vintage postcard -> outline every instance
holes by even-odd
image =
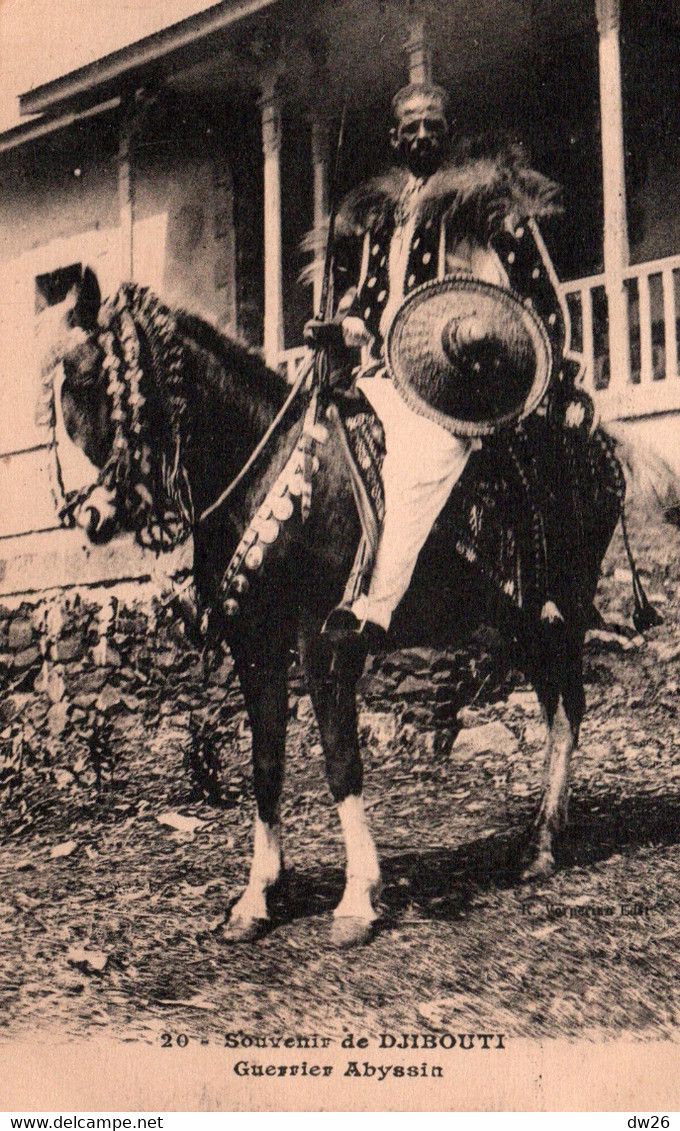
[[[680,374],[678,368],[680,248],[680,16],[673,0],[340,0],[0,0],[0,1004],[0,1106],[10,1111],[668,1111],[678,1108],[678,844],[680,840]]]

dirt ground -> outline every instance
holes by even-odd
[[[349,953],[328,948],[329,913],[341,894],[343,865],[339,824],[325,784],[319,742],[303,689],[296,683],[291,697],[290,756],[283,812],[288,885],[276,902],[274,930],[255,944],[228,947],[219,938],[225,912],[246,881],[251,835],[249,733],[236,688],[219,684],[229,665],[204,683],[195,654],[187,652],[181,669],[120,672],[98,692],[107,730],[85,746],[75,733],[43,750],[21,745],[23,733],[39,734],[48,707],[19,681],[11,687],[3,708],[5,826],[0,847],[0,1028],[5,1043],[56,1028],[73,1039],[103,1035],[158,1044],[163,1033],[210,1039],[228,1031],[258,1032],[417,1032],[482,1029],[510,1035],[676,1037],[680,1013],[680,925],[677,878],[680,867],[680,634],[680,531],[637,523],[632,534],[648,592],[666,620],[642,640],[630,629],[631,589],[619,537],[606,560],[598,601],[610,629],[588,644],[586,668],[588,709],[574,766],[570,830],[560,869],[549,881],[524,887],[517,881],[522,840],[539,798],[543,734],[535,696],[519,682],[505,681],[502,697],[489,702],[480,682],[476,703],[462,712],[463,729],[440,742],[402,702],[371,692],[363,706],[367,804],[384,868],[383,916],[371,945]],[[212,733],[221,752],[217,766],[206,737]]]

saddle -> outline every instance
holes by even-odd
[[[609,517],[614,524],[623,506],[625,483],[612,440],[594,425],[594,409],[590,397],[570,381],[558,384],[546,405],[517,424],[486,438],[479,450],[473,452],[431,534],[484,579],[502,600],[536,618],[555,593],[565,593],[565,562],[580,564],[584,585],[572,581],[570,587],[574,601],[587,601],[587,579],[599,542],[598,532]],[[360,393],[333,395],[331,416],[345,438],[345,448],[352,479],[361,485],[355,492],[363,534],[340,607],[348,607],[368,588],[384,507],[380,471],[384,454],[384,438],[381,425],[367,400]]]

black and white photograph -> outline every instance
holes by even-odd
[[[680,208],[680,6],[668,0],[0,0],[0,1106],[11,1111],[669,1111],[680,1107],[675,1056],[680,1029]]]

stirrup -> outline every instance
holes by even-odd
[[[368,652],[374,653],[385,649],[388,641],[388,633],[383,627],[368,619],[360,620],[351,609],[342,604],[331,610],[321,629],[321,634],[326,636],[336,647],[342,643],[361,642]]]
[[[337,606],[329,613],[320,630],[321,634],[332,637],[353,635],[358,636],[362,634],[367,623],[365,619],[361,621],[348,605],[342,604]]]

